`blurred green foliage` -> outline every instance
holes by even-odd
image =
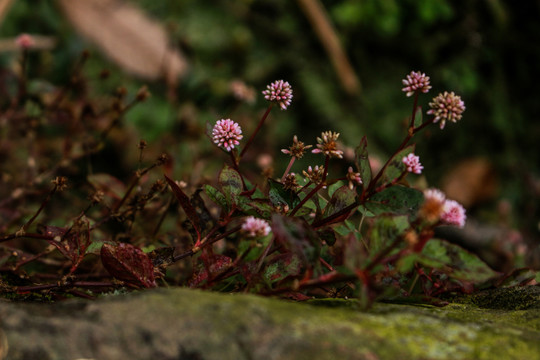
[[[166,140],[159,142],[183,164],[178,176],[187,176],[201,159],[209,159],[217,153],[204,136],[205,123],[229,116],[240,122],[247,134],[251,132],[266,104],[260,93],[268,83],[277,79],[289,80],[294,90],[293,105],[277,119],[270,118],[264,137],[257,142],[258,150],[277,157],[276,172],[281,173],[286,160],[278,150],[288,146],[294,134],[307,143],[314,143],[317,135],[326,130],[342,132],[343,144],[355,147],[363,135],[368,135],[370,153],[380,153],[385,159],[400,142],[412,104],[401,91],[401,80],[412,70],[419,70],[431,76],[433,90],[419,100],[426,109],[431,98],[441,91],[454,91],[464,99],[467,109],[460,124],[449,124],[442,132],[435,126],[419,136],[417,151],[426,169],[427,183],[437,186],[445,172],[467,157],[487,156],[496,167],[501,180],[500,197],[508,199],[517,207],[516,216],[534,234],[540,214],[538,190],[531,184],[540,180],[540,148],[537,141],[540,136],[540,104],[536,97],[535,79],[540,71],[540,3],[531,1],[487,0],[328,0],[322,2],[362,83],[362,93],[352,97],[344,92],[326,53],[297,2],[288,0],[217,0],[210,3],[196,0],[172,1],[136,0],[140,7],[166,25],[173,41],[185,54],[191,65],[189,75],[181,80],[173,103],[167,99],[165,86],[158,82],[149,84],[153,96],[147,103],[130,113],[128,121],[136,125],[145,139],[156,142],[164,136]],[[49,53],[35,54],[35,60],[51,71],[56,81],[61,82],[77,53],[88,46],[96,53],[93,47],[74,33],[70,25],[52,0],[38,0],[30,2],[17,1],[1,26],[1,36],[12,36],[24,32],[56,36],[59,46]],[[143,82],[129,76],[96,54],[86,71],[95,76],[104,66],[112,69],[112,77],[96,91],[113,91],[119,84],[134,92]],[[256,103],[240,104],[229,94],[228,83],[239,78],[256,89]],[[38,67],[32,70],[39,74],[43,70]],[[309,157],[306,162],[319,161]],[[9,64],[4,55],[3,65]]]

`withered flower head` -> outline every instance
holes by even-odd
[[[307,170],[308,171],[303,170],[303,175],[310,181],[315,184],[318,184],[323,180],[324,176],[325,170],[324,166],[316,166],[313,169],[310,165]]]
[[[305,151],[313,146],[311,145],[305,145],[303,142],[299,141],[296,135],[294,135],[293,140],[293,144],[289,147],[288,151],[287,149],[283,149],[281,150],[283,153],[299,159],[303,157]]]
[[[284,189],[289,190],[296,190],[299,186],[299,184],[297,182],[295,173],[288,173],[283,180],[283,185]]]
[[[419,212],[419,216],[424,219],[429,223],[434,224],[439,221],[440,218],[444,211],[444,206],[446,198],[443,192],[437,189],[432,189],[424,190],[424,202],[420,208]]]
[[[67,178],[62,176],[59,176],[57,177],[51,181],[55,186],[55,189],[58,191],[62,191],[66,189],[67,187]]]
[[[328,156],[332,157],[343,158],[343,151],[337,149],[337,140],[340,134],[335,132],[327,131],[322,133],[321,137],[317,137],[317,149],[312,150],[312,153],[322,153]]]

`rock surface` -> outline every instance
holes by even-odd
[[[0,302],[0,359],[80,360],[133,359],[195,360],[228,359],[355,359],[362,360],[395,359],[540,359],[540,287],[532,286],[518,292],[518,299],[526,299],[526,305],[520,305],[511,310],[499,300],[506,292],[478,294],[468,303],[453,303],[444,307],[378,303],[369,311],[356,310],[353,302],[334,300],[316,302],[330,306],[318,306],[247,295],[228,295],[184,289],[161,289],[123,295],[108,296],[96,301],[73,300],[55,304],[37,304]],[[6,358],[6,346],[10,347]]]

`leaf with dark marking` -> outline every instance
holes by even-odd
[[[218,177],[218,181],[225,196],[228,205],[232,207],[232,205],[237,203],[236,197],[242,192],[243,188],[241,176],[237,171],[232,168],[225,166],[221,171]]]
[[[325,209],[324,217],[327,217],[335,214],[349,206],[355,203],[357,193],[353,188],[352,190],[347,186],[342,186],[335,191]]]
[[[371,180],[372,174],[371,166],[369,162],[367,146],[367,139],[365,135],[361,141],[359,145],[355,150],[355,159],[356,165],[359,170],[361,178],[363,183],[363,187],[366,188],[369,184]]]
[[[104,266],[111,275],[118,279],[134,285],[142,286],[147,288],[156,287],[154,272],[154,266],[149,257],[142,250],[137,247],[127,243],[120,243],[117,245],[112,245],[105,243],[101,249],[101,259]]]
[[[210,279],[214,278],[229,269],[232,265],[232,259],[224,255],[213,254],[211,255],[207,255],[204,260],[205,262],[198,265],[198,268],[194,272],[191,278],[188,282],[188,286],[192,287],[198,287],[206,283]]]

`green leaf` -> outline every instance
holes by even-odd
[[[202,186],[206,194],[210,199],[212,201],[224,209],[227,209],[227,201],[224,194],[220,191],[212,186],[210,185],[206,184]]]
[[[369,234],[370,250],[372,254],[376,254],[390,245],[393,241],[404,233],[410,226],[408,221],[407,216],[381,216],[376,218]]]
[[[345,182],[343,181],[337,181],[328,186],[328,196],[332,197],[335,191],[345,185]]]
[[[218,181],[225,196],[228,205],[236,204],[236,197],[243,191],[243,186],[241,176],[236,170],[225,165],[225,166],[219,174]]]
[[[406,147],[393,156],[390,161],[389,164],[384,171],[379,182],[380,185],[390,183],[399,177],[406,169],[405,164],[403,164],[402,159],[409,154],[414,152],[415,148],[415,144],[413,144]]]
[[[268,283],[272,284],[280,281],[290,276],[296,276],[300,275],[302,268],[302,262],[297,254],[291,253],[287,253],[283,254],[279,254],[271,258],[265,268],[263,274],[263,276]]]
[[[238,257],[242,258],[244,262],[249,262],[253,261],[258,260],[265,250],[269,243],[272,238],[272,235],[268,235],[263,237],[259,237],[255,239],[242,239],[238,244]]]
[[[316,266],[319,264],[318,260],[320,255],[321,241],[318,235],[306,221],[300,218],[294,217],[293,218],[284,216],[275,213],[272,218],[272,230],[276,239],[276,243],[281,245],[287,250],[299,256],[306,266]]]
[[[424,199],[422,192],[418,190],[399,185],[395,185],[385,189],[382,191],[373,195],[359,208],[362,213],[367,216],[376,216],[385,213],[389,213],[399,215],[415,215]]]
[[[485,263],[474,254],[467,251],[459,246],[440,239],[431,239],[425,246],[421,254],[418,258],[418,262],[425,266],[431,267],[445,273],[450,277],[459,280],[470,282],[474,284],[479,284],[497,276],[497,272],[493,270]]]
[[[402,274],[406,274],[413,270],[415,264],[417,263],[419,254],[415,253],[411,253],[413,254],[408,254],[402,257],[397,261],[396,266],[397,270]]]
[[[367,139],[365,135],[361,141],[359,145],[355,150],[355,161],[356,165],[359,170],[363,183],[363,187],[366,188],[369,184],[371,180],[372,176],[372,172],[371,167],[369,162],[367,146]]]
[[[271,202],[274,207],[279,206],[288,205],[291,210],[301,201],[294,191],[284,189],[283,184],[280,183],[272,179],[268,179],[269,187],[269,198]]]
[[[347,207],[355,203],[357,194],[355,190],[351,190],[348,186],[345,185],[336,190],[333,194],[330,200],[325,209],[325,217],[327,217],[337,213]]]
[[[416,110],[414,122],[413,126],[416,128],[422,125],[423,121],[423,117],[422,108],[421,106],[418,106]]]
[[[261,217],[265,219],[270,219],[273,211],[274,210],[271,204],[267,200],[257,199],[250,200],[249,198],[245,197],[239,197],[243,200],[238,202],[238,206],[242,212],[248,215],[252,215],[257,217]]]

